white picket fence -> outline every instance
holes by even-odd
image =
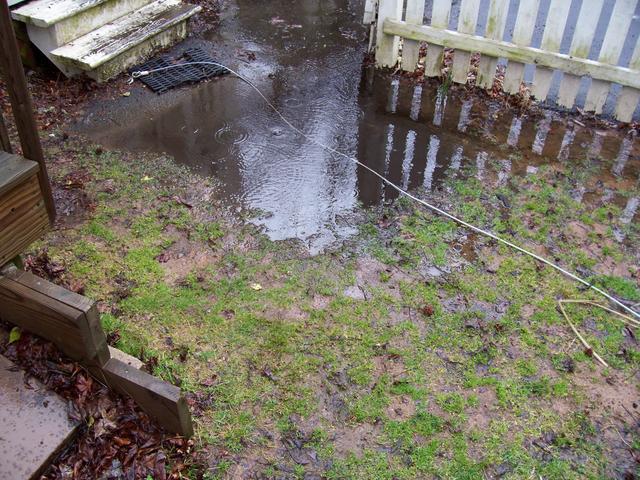
[[[460,0],[459,8],[449,0],[432,0],[431,23],[424,26],[425,0],[366,0],[364,23],[371,24],[376,43],[376,65],[383,67],[394,67],[401,61],[402,70],[413,71],[419,61],[424,62],[425,76],[440,76],[444,48],[455,48],[451,75],[454,82],[463,84],[467,82],[471,53],[481,54],[476,81],[481,88],[492,88],[498,59],[507,59],[506,70],[502,87],[505,92],[516,93],[520,90],[526,65],[534,65],[535,71],[530,87],[532,95],[541,102],[547,99],[555,70],[563,73],[555,101],[563,107],[572,108],[584,77],[591,78],[582,109],[600,114],[610,95],[612,84],[618,84],[613,112],[617,119],[627,122],[632,120],[640,99],[640,42],[634,15],[638,8],[638,0],[583,0],[579,12],[573,22],[568,22],[573,0],[550,0],[546,21],[540,25],[544,29],[539,47],[531,46],[542,0]],[[597,28],[609,11],[610,17],[597,58],[589,58]],[[628,36],[632,41],[635,36],[635,45],[626,65],[620,65],[621,57]],[[568,52],[560,52],[562,42],[569,24],[575,27]],[[517,8],[515,23],[509,26],[509,40],[505,42],[508,12]],[[427,42],[426,58],[419,59],[420,42]],[[483,35],[477,34],[481,14],[486,19]],[[458,19],[457,25],[452,27],[450,19],[455,7]]]

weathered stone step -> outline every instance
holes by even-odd
[[[145,56],[158,49],[169,45],[186,36],[186,20],[199,11],[201,7],[181,3],[181,0],[157,0],[134,12],[111,22],[52,51],[51,54],[57,61],[70,67],[84,71],[90,76],[100,81],[107,79],[137,63]]]
[[[23,372],[14,364],[6,358],[0,355],[0,480],[25,480],[35,478],[45,469],[53,456],[71,440],[78,426],[77,422],[71,421],[68,414],[68,405],[61,397],[49,390],[40,382],[30,377],[26,379]]]

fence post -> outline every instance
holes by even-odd
[[[384,33],[384,23],[387,18],[396,20],[400,20],[402,16],[403,1],[399,0],[380,0],[378,10],[378,16],[376,38],[376,65],[380,67],[392,67],[396,65],[398,60],[400,40],[399,36],[388,35]]]
[[[0,66],[9,94],[15,122],[17,127],[24,157],[36,161],[39,165],[38,177],[41,191],[49,216],[50,222],[53,223],[55,216],[55,208],[43,153],[37,127],[33,113],[31,96],[28,90],[24,70],[20,58],[19,50],[13,29],[9,8],[6,0],[0,0]]]

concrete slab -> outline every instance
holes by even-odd
[[[139,359],[120,350],[110,346],[108,347],[110,354],[111,358],[114,358],[119,360],[131,367],[138,370],[142,369],[145,363]]]
[[[23,480],[36,478],[47,465],[49,461],[73,436],[79,423],[69,420],[67,403],[60,396],[49,390],[40,382],[32,378],[25,379],[23,371],[9,360],[0,355],[0,480]]]

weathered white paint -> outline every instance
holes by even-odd
[[[411,130],[407,133],[403,162],[402,167],[402,186],[403,190],[407,190],[411,173],[415,151],[415,147],[416,139],[417,135],[415,131]]]
[[[387,20],[385,24],[384,31],[390,34],[402,36],[406,38],[419,39],[442,45],[446,47],[478,52],[497,57],[516,58],[527,63],[539,65],[553,69],[557,69],[577,75],[589,75],[600,80],[619,83],[636,88],[640,88],[640,77],[638,71],[585,59],[574,58],[568,55],[558,53],[530,47],[520,47],[508,42],[487,39],[483,37],[463,34],[456,32],[437,29],[427,26],[421,26],[409,25],[404,22]]]
[[[517,146],[519,139],[520,134],[522,125],[522,118],[518,116],[514,116],[511,123],[510,129],[507,140],[507,144],[512,147]]]
[[[440,76],[443,56],[443,47],[434,43],[430,43],[427,48],[427,56],[425,60],[425,75],[429,77]],[[451,8],[451,0],[434,0],[433,5],[431,25],[434,28],[447,29],[448,27]]]
[[[587,2],[583,2],[577,21],[577,27],[574,34],[569,52],[571,56],[579,58],[587,58],[591,48],[595,34],[597,24],[601,14],[604,3],[604,0],[590,0]],[[572,74],[564,73],[559,89],[558,100],[558,104],[568,108],[572,108],[581,82],[581,78]]]
[[[423,184],[424,189],[430,192],[432,188],[433,176],[437,163],[437,155],[440,145],[440,139],[435,135],[431,135],[427,154],[427,160],[425,168]]]
[[[461,3],[458,24],[458,32],[471,35],[475,34],[477,23],[480,4],[480,0],[462,0]],[[456,49],[454,53],[454,57],[452,69],[452,78],[455,83],[466,84],[468,74],[471,50],[463,49]]]
[[[535,25],[537,13],[538,12],[540,0],[520,0],[512,41],[515,45],[526,47],[530,46]],[[503,89],[507,92],[514,94],[519,92],[524,73],[525,64],[509,59],[503,82]]]
[[[631,223],[634,216],[640,205],[640,197],[631,197],[628,201],[622,214],[621,213],[620,222],[625,225]]]
[[[617,65],[624,43],[624,39],[628,31],[635,12],[637,0],[617,0],[615,4],[599,56],[598,61],[605,64],[613,65]],[[586,111],[594,111],[599,114],[602,110],[607,98],[610,88],[609,83],[594,79],[592,82],[588,92],[584,107]]]
[[[443,94],[442,90],[438,90],[436,98],[434,104],[433,124],[436,126],[441,126],[442,122],[443,115],[446,108],[447,96]]]
[[[449,168],[453,173],[451,178],[455,177],[456,172],[460,169],[463,156],[463,146],[458,146],[453,154],[451,159],[451,163]]]
[[[399,53],[400,37],[385,34],[384,29],[384,24],[385,20],[390,19],[400,20],[402,15],[403,2],[400,0],[379,0],[378,13],[378,21],[376,39],[376,64],[383,67],[392,67],[397,64]]]
[[[625,122],[631,121],[640,100],[640,90],[624,86],[619,94],[614,115],[619,120]],[[633,70],[640,71],[640,37],[639,35],[629,66]]]
[[[488,153],[483,151],[482,151],[477,154],[476,159],[476,175],[477,179],[481,181],[484,179],[487,159],[488,159]]]
[[[402,51],[402,66],[404,70],[412,72],[416,68],[419,58],[419,42],[408,39],[404,41]],[[425,0],[412,0],[407,3],[405,19],[406,23],[418,24],[422,24],[424,16]]]
[[[390,83],[390,87],[387,102],[387,111],[391,113],[396,113],[397,106],[398,102],[399,90],[399,85],[400,83],[398,78],[392,78]]]
[[[491,2],[488,14],[487,26],[484,37],[496,40],[502,40],[506,23],[509,4],[509,0],[491,0]],[[478,70],[477,83],[480,87],[488,89],[492,87],[496,71],[496,68],[498,59],[493,57],[481,56]]]
[[[51,26],[61,21],[106,2],[108,0],[36,0],[18,8],[12,11],[12,19],[28,24],[44,28]]]
[[[510,176],[512,168],[512,162],[507,159],[503,159],[499,161],[500,167],[501,167],[498,173],[497,186],[501,187],[506,185]]]
[[[564,30],[566,25],[571,4],[569,0],[551,0],[548,17],[547,18],[542,40],[541,47],[542,51],[555,52],[559,52]],[[533,95],[537,100],[542,101],[546,99],[551,83],[554,70],[542,67],[536,67],[534,81],[531,90]]]
[[[365,5],[365,10],[363,19],[363,23],[366,25],[373,23],[375,21],[375,17],[378,4],[377,0],[366,0]]]
[[[457,127],[458,131],[463,132],[463,134],[466,130],[470,119],[470,114],[473,104],[472,99],[467,99],[462,103],[460,112],[459,121]]]
[[[384,173],[385,177],[388,177],[390,163],[394,145],[394,134],[395,128],[394,124],[389,123],[387,127],[387,139],[385,149],[385,154]],[[383,181],[383,186],[386,185]]]
[[[418,84],[414,88],[411,105],[410,118],[415,121],[417,121],[419,117],[421,108],[422,98],[422,85]]]
[[[574,140],[577,132],[573,129],[569,128],[565,132],[557,158],[561,161],[565,161],[569,158],[570,148]]]
[[[631,153],[635,139],[635,134],[631,133],[624,138],[621,143],[620,149],[616,158],[616,160],[613,166],[612,171],[616,176],[621,176]]]
[[[185,21],[202,8],[190,5],[182,4],[180,0],[158,0],[132,13],[91,32],[51,52],[54,57],[59,61],[87,71],[93,70],[175,25]]]
[[[550,112],[546,112],[544,118],[538,123],[537,128],[536,135],[534,141],[532,145],[532,151],[537,154],[541,155],[545,145],[547,136],[550,130],[552,119]]]
[[[572,0],[551,0],[545,24],[540,48],[530,47],[541,0],[519,0],[512,42],[502,41],[509,7],[515,0],[489,0],[486,33],[482,36],[475,36],[481,0],[461,0],[457,30],[448,30],[452,0],[434,0],[431,25],[422,25],[425,0],[379,0],[379,20],[377,24],[378,51],[382,50],[382,57],[377,59],[378,65],[394,66],[398,57],[398,40],[403,37],[406,47],[403,56],[404,68],[412,70],[418,60],[417,54],[419,42],[424,41],[428,43],[425,76],[437,76],[441,74],[443,48],[453,48],[455,52],[451,74],[455,83],[467,83],[470,54],[478,51],[481,55],[476,84],[487,89],[492,85],[498,58],[506,58],[508,62],[503,83],[504,92],[519,93],[525,64],[536,65],[536,74],[530,90],[537,100],[546,100],[555,69],[563,72],[557,103],[572,108],[583,76],[592,78],[584,109],[600,113],[608,95],[611,83],[617,83],[623,86],[615,112],[617,119],[629,122],[640,101],[640,44],[636,47],[629,67],[622,67],[617,64],[638,0],[616,0],[598,60],[587,59],[605,0],[583,0],[569,54],[559,54]],[[402,3],[406,3],[406,21],[401,20]],[[367,0],[367,12],[376,0]]]

